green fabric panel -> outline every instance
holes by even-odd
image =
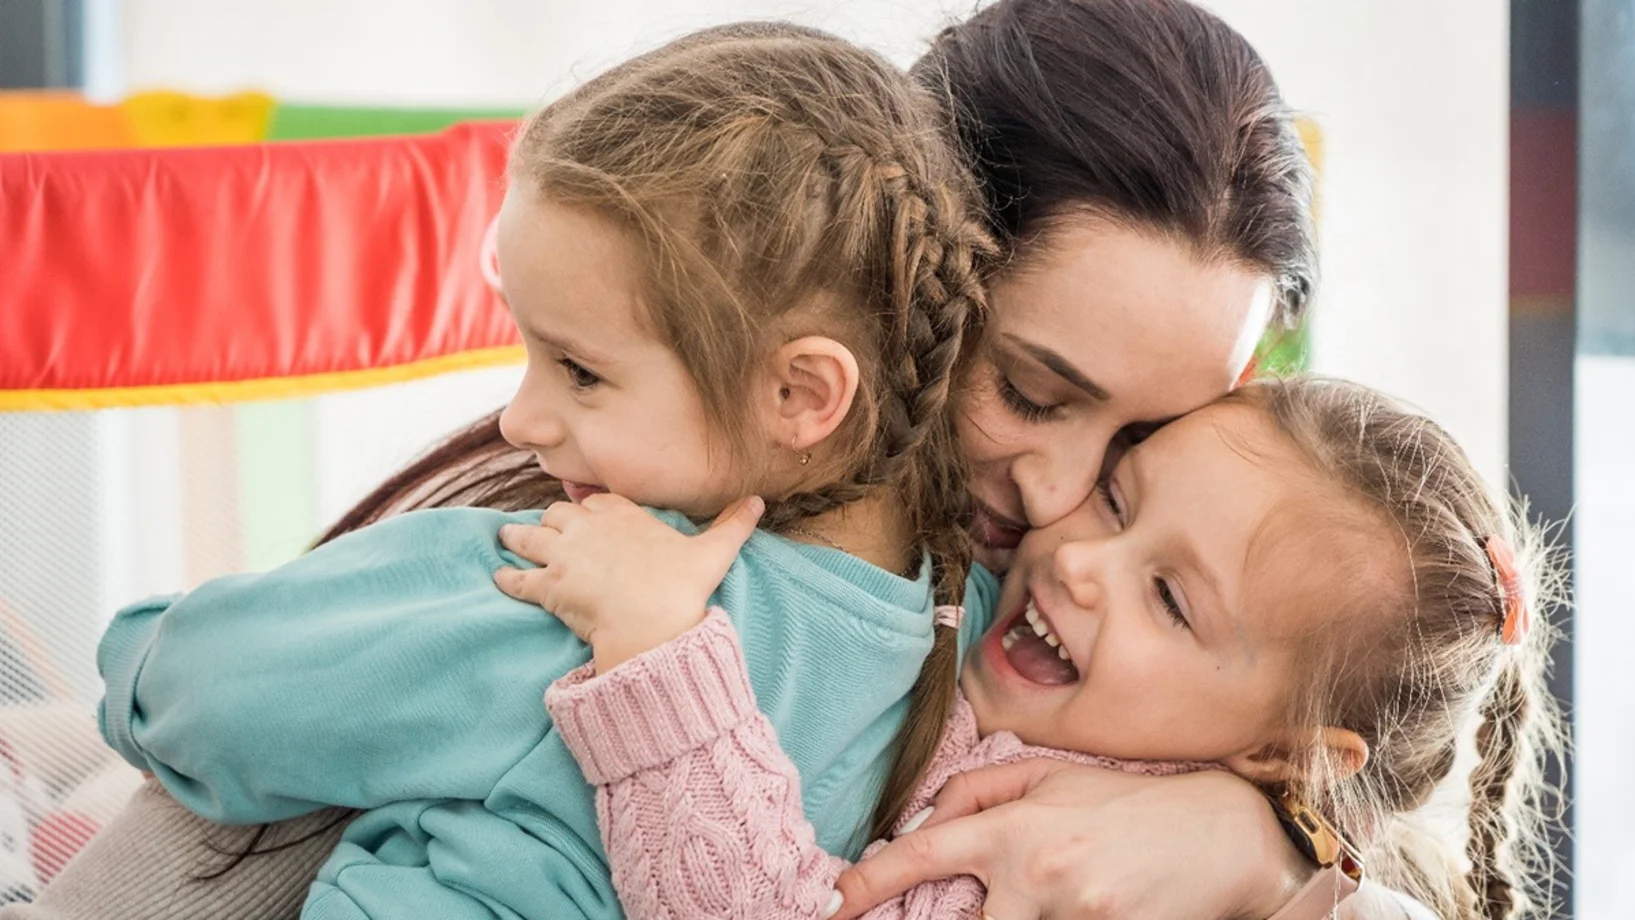
[[[410,109],[318,106],[281,103],[274,109],[267,137],[271,140],[284,140],[425,134],[437,132],[460,122],[515,119],[524,114],[522,110],[500,109],[459,110],[455,109]]]
[[[1311,365],[1309,324],[1303,319],[1297,327],[1291,330],[1274,329],[1268,332],[1258,348],[1257,367],[1262,375],[1286,376],[1310,371]]]
[[[312,399],[244,403],[233,407],[238,471],[240,530],[244,566],[251,571],[268,570],[298,556],[312,543],[318,532],[313,413]]]

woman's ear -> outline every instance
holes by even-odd
[[[1310,771],[1312,764],[1325,761],[1339,771],[1340,778],[1347,778],[1361,771],[1367,761],[1369,750],[1366,741],[1353,731],[1330,726],[1308,733],[1304,737],[1279,740],[1258,745],[1244,752],[1226,758],[1222,763],[1239,776],[1261,785],[1274,785],[1296,780],[1311,780]],[[1308,753],[1320,748],[1326,749],[1326,758],[1312,757]]]
[[[771,429],[780,446],[802,453],[810,453],[839,427],[852,409],[860,383],[860,371],[856,358],[849,349],[834,339],[821,336],[807,336],[789,342],[778,348],[773,357],[770,383],[774,389],[771,413]]]

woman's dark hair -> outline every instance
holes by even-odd
[[[1270,273],[1279,290],[1276,319],[1290,326],[1302,317],[1315,282],[1316,254],[1312,217],[1313,175],[1292,116],[1263,60],[1243,36],[1209,12],[1184,0],[1002,0],[942,32],[912,70],[920,82],[947,100],[953,125],[982,185],[993,232],[1023,264],[1030,244],[1063,218],[1082,213],[1183,238],[1207,254],[1241,261]]]

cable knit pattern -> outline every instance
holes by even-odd
[[[772,725],[757,711],[734,629],[722,613],[713,610],[699,627],[599,677],[584,667],[559,680],[546,694],[546,703],[568,746],[597,787],[598,817],[620,899],[630,920],[697,920],[732,917],[790,920],[821,917],[837,877],[849,864],[820,850],[802,810],[798,774],[779,746]],[[928,805],[942,786],[955,773],[1039,756],[1157,776],[1203,769],[1208,765],[1122,761],[1031,746],[1005,731],[980,739],[969,704],[961,697],[928,774],[899,824]],[[872,919],[978,917],[985,893],[975,877],[963,876],[921,885],[866,915]]]

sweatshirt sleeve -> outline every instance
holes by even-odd
[[[98,659],[107,692],[98,712],[104,736],[128,762],[155,775],[177,799],[197,814],[222,822],[280,821],[330,804],[364,808],[416,798],[482,799],[504,773],[539,743],[549,725],[538,703],[547,684],[589,658],[588,650],[553,616],[504,596],[491,582],[495,568],[520,562],[499,549],[495,534],[508,515],[463,509],[405,514],[349,535],[268,573],[213,580],[188,595],[145,602],[120,611],[101,643]]]
[[[697,628],[598,677],[586,665],[553,684],[545,701],[566,743],[597,790],[598,819],[621,904],[631,920],[703,920],[707,918],[817,919],[826,916],[836,879],[850,864],[821,850],[803,813],[797,771],[780,747],[770,722],[758,712],[735,631],[723,612],[714,609]],[[870,920],[972,916],[981,903],[980,885],[970,878],[927,884],[866,914]]]

